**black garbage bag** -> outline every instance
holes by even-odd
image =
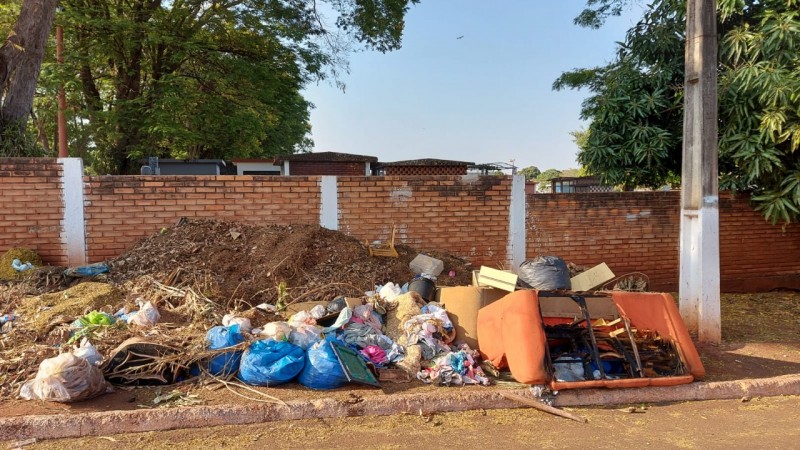
[[[539,256],[534,259],[526,261],[519,267],[519,279],[527,284],[532,288],[539,290],[555,290],[570,289],[571,286],[568,267],[564,260],[556,256]]]

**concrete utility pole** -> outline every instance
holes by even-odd
[[[680,256],[680,312],[690,331],[697,331],[700,342],[719,343],[721,339],[719,245],[717,88],[717,55],[716,0],[688,0],[685,60],[685,85],[682,182]]]

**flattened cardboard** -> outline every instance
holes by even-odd
[[[581,273],[570,279],[571,283],[571,291],[580,292],[590,291],[615,278],[614,274],[604,262]]]
[[[437,300],[445,309],[454,325],[456,332],[456,340],[467,344],[473,349],[478,349],[477,332],[477,321],[478,311],[483,307],[507,295],[506,291],[490,288],[482,288],[474,286],[462,286],[458,287],[441,287],[437,293]]]

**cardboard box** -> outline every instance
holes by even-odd
[[[467,343],[473,349],[478,349],[477,334],[477,321],[478,311],[483,307],[507,295],[506,291],[490,288],[482,288],[474,286],[463,286],[459,287],[443,287],[438,290],[437,301],[444,306],[456,330],[456,341]]]
[[[614,274],[604,262],[598,265],[581,273],[570,279],[571,283],[571,291],[580,292],[590,291],[615,278]]]

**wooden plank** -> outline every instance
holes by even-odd
[[[589,422],[586,418],[572,414],[568,412],[543,403],[539,400],[531,399],[518,395],[505,392],[499,392],[500,395],[506,398],[548,413],[573,420],[578,422],[585,423]]]

